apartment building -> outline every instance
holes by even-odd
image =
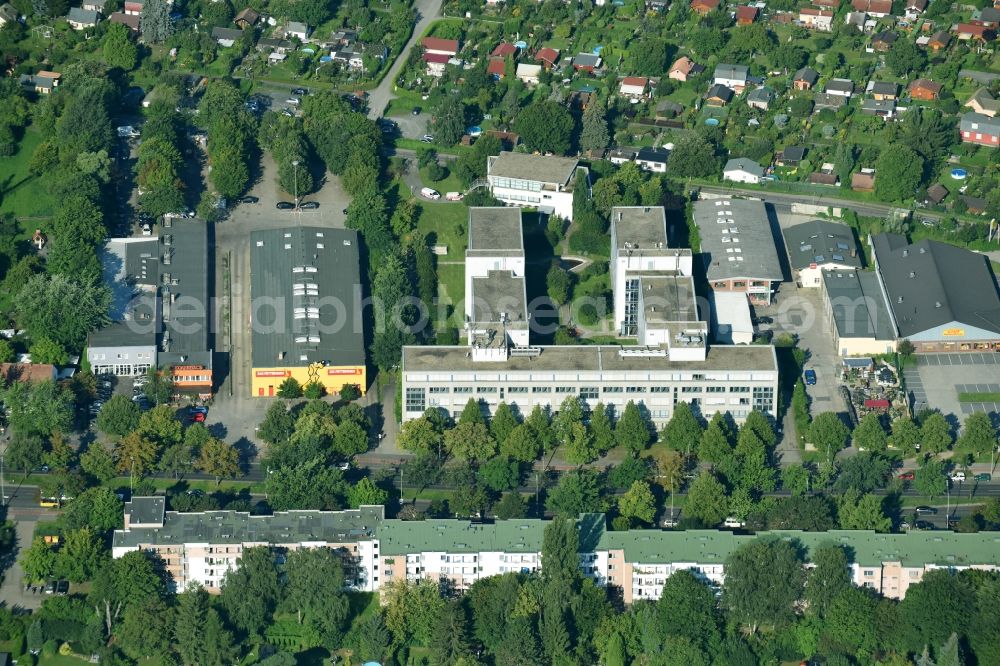
[[[125,529],[115,531],[112,554],[116,558],[137,550],[159,559],[178,591],[192,582],[219,593],[225,572],[237,565],[244,548],[269,545],[280,563],[289,549],[329,546],[344,555],[348,588],[372,593],[395,581],[428,579],[442,583],[456,591],[464,591],[483,578],[510,573],[536,574],[542,567],[542,542],[547,521],[535,519],[496,521],[443,520],[405,521],[386,519],[381,505],[345,511],[289,511],[263,517],[228,511],[182,514],[165,510],[163,497],[140,497],[125,504]],[[716,588],[725,582],[725,562],[733,551],[756,538],[776,538],[798,542],[808,568],[813,553],[822,545],[835,544],[848,549],[849,573],[855,585],[866,587],[888,598],[903,599],[910,586],[919,583],[927,572],[940,569],[1000,571],[1000,539],[995,532],[967,533],[919,531],[897,534],[841,530],[826,532],[779,531],[755,535],[713,530],[664,531],[658,530],[606,531],[604,514],[582,514],[577,520],[580,569],[598,585],[619,587],[625,603],[660,597],[667,578],[685,569]]]
[[[197,584],[214,593],[219,592],[226,572],[236,567],[245,549],[257,546],[269,546],[280,554],[300,548],[328,547],[341,553],[344,559],[345,579],[349,588],[358,591],[374,591],[380,584],[378,541],[374,532],[384,517],[384,506],[363,506],[358,509],[339,511],[297,511],[277,512],[271,515],[252,515],[246,512],[224,511],[185,513],[166,511],[164,497],[137,497],[125,503],[124,528],[114,532],[111,554],[115,559],[133,551],[141,551],[159,559],[174,590],[181,591],[191,584]]]
[[[470,260],[465,278],[471,302],[466,304],[466,346],[408,346],[403,349],[403,421],[419,417],[429,408],[440,409],[457,416],[471,397],[492,412],[502,401],[526,414],[537,405],[555,411],[568,396],[579,397],[588,408],[600,401],[620,411],[631,401],[645,406],[657,426],[669,420],[678,401],[688,402],[706,416],[727,411],[740,421],[753,409],[775,415],[778,372],[773,347],[708,347],[708,321],[699,320],[691,268],[691,251],[667,248],[664,209],[635,207],[614,209],[612,231],[616,253],[612,266],[619,325],[638,340],[636,346],[532,345],[523,272],[523,240],[512,236],[520,227],[520,218],[498,209],[470,210]]]
[[[508,152],[504,151],[497,156],[490,156],[487,161],[487,182],[493,196],[504,203],[516,206],[537,208],[542,213],[557,215],[572,222],[572,201],[578,173],[589,173],[586,167],[580,167],[576,158]]]

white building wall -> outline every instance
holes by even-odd
[[[822,284],[822,271],[835,270],[854,271],[856,267],[834,263],[825,263],[819,265],[807,267],[799,270],[799,281],[804,288],[819,288]]]
[[[492,186],[491,191],[494,197],[507,204],[523,207],[548,207],[553,209],[553,213],[572,222],[572,192],[559,192],[551,190],[534,191]]]
[[[756,175],[739,169],[740,170],[731,170],[724,172],[724,180],[741,183],[757,184],[760,182],[760,178]]]

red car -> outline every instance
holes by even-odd
[[[904,472],[898,475],[898,480],[909,481],[914,481],[915,476],[913,472]]]
[[[190,416],[191,422],[204,422],[206,418],[206,414],[202,412],[196,412]]]

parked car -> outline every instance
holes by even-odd
[[[804,380],[807,385],[815,385],[817,382],[817,376],[815,370],[807,369],[804,373]]]
[[[431,143],[434,141],[434,137],[431,135],[426,134],[421,137],[421,142],[427,143]]]
[[[208,414],[208,408],[204,406],[193,406],[189,408],[189,413],[193,414],[197,414],[199,413],[204,414]]]
[[[276,203],[276,208],[280,210],[290,210],[295,208],[295,205],[290,202],[280,201]]]
[[[191,414],[190,419],[191,422],[203,423],[206,419],[206,414],[201,412],[196,412],[198,413]]]
[[[415,116],[420,115],[420,114],[422,110],[420,106],[414,106],[411,111],[411,115]]]
[[[917,515],[936,515],[938,511],[933,507],[922,505],[921,506],[917,506],[914,510]]]
[[[302,202],[299,206],[300,209],[307,210],[312,210],[317,209],[321,206],[318,202],[314,201],[305,201],[307,202]]]
[[[259,202],[259,198],[255,196],[245,196],[238,199],[238,203],[251,204],[255,204]]]
[[[757,323],[762,324],[769,325],[774,323],[773,318],[765,316],[756,318]]]
[[[426,198],[434,200],[440,199],[441,196],[439,192],[431,188],[426,187],[421,189],[421,195]]]
[[[904,481],[912,481],[916,478],[914,472],[904,472],[899,474],[897,478]]]
[[[286,99],[286,103],[295,106],[299,105],[301,101],[298,97],[288,97],[290,98]]]
[[[308,90],[304,88],[298,87],[291,90],[291,94],[297,96],[304,96],[308,94]]]
[[[69,582],[66,580],[58,580],[55,585],[55,594],[60,595],[64,595],[68,594],[69,588]]]
[[[52,580],[45,585],[44,590],[44,594],[54,594],[56,590],[56,581]]]
[[[974,476],[975,481],[986,482],[991,482],[992,478],[990,473],[979,473]]]
[[[961,471],[958,471],[951,474],[950,478],[952,482],[961,483],[965,481],[966,477],[965,473]]]
[[[914,523],[914,528],[920,530],[931,530],[936,529],[934,525],[927,521],[919,520]]]

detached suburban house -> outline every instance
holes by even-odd
[[[733,90],[737,93],[741,93],[747,85],[748,67],[743,65],[719,64],[714,71],[713,83],[724,86]]]
[[[65,19],[74,30],[82,30],[96,26],[99,21],[100,17],[97,11],[84,9],[79,7],[71,7]]]
[[[986,88],[980,88],[974,93],[964,105],[979,114],[991,117],[995,117],[1000,109],[1000,101],[995,100],[994,98]]]
[[[33,75],[22,75],[20,78],[21,85],[25,88],[40,94],[49,94],[58,86],[61,78],[61,73],[43,70]]]
[[[805,157],[806,152],[806,148],[801,146],[788,146],[781,150],[776,157],[775,165],[785,167],[797,167]]]
[[[847,97],[824,92],[814,94],[814,109],[816,112],[824,110],[831,110],[836,111],[847,104]]]
[[[687,56],[683,56],[675,61],[669,70],[668,77],[674,80],[685,82],[704,71],[704,66],[696,63]]]
[[[260,19],[260,14],[252,8],[248,7],[240,11],[234,18],[234,24],[241,29],[245,29],[254,27]]]
[[[667,163],[669,156],[669,151],[664,148],[657,148],[641,148],[636,155],[634,159],[635,162],[642,170],[657,173],[665,173],[667,168]]]
[[[552,68],[558,63],[560,54],[559,50],[549,47],[542,47],[535,55],[535,60],[542,63],[542,66],[547,70]]]
[[[124,15],[139,17],[141,14],[143,6],[143,3],[138,1],[126,1],[124,4]]]
[[[592,73],[602,65],[602,60],[600,56],[592,53],[581,53],[573,58],[573,66],[576,71],[584,71],[588,73]]]
[[[892,0],[852,0],[852,8],[857,12],[863,12],[875,18],[883,18],[892,14]]]
[[[759,184],[764,174],[764,168],[749,158],[735,158],[728,161],[724,167],[723,176],[724,180],[741,183]]]
[[[287,39],[295,38],[302,42],[306,42],[311,33],[311,29],[307,24],[293,21],[287,24],[284,31],[284,37]]]
[[[967,41],[972,40],[985,41],[985,33],[988,27],[979,23],[959,23],[955,28],[956,37],[961,41]]]
[[[874,81],[870,81],[867,87],[866,92],[870,94],[875,100],[883,101],[888,100],[896,100],[898,95],[898,85],[894,82]]]
[[[636,100],[646,97],[649,83],[648,79],[644,77],[624,77],[620,85],[619,93],[623,96]]]
[[[817,71],[810,67],[803,67],[796,72],[793,77],[793,87],[795,90],[806,91],[812,89],[818,81],[819,75]]]
[[[244,34],[242,30],[229,28],[215,27],[212,31],[211,36],[219,45],[225,48],[232,47]]]
[[[992,147],[1000,146],[1000,120],[984,115],[972,112],[968,112],[962,116],[959,127],[961,136],[963,142]]]
[[[774,101],[775,97],[775,93],[768,87],[761,87],[753,90],[747,95],[747,103],[749,107],[764,111],[768,110],[770,103]]]
[[[912,99],[927,101],[933,101],[938,99],[942,86],[928,79],[921,79],[913,80],[909,87],[909,92]]]
[[[834,16],[834,12],[826,10],[810,7],[799,10],[799,21],[807,28],[823,31],[832,31],[832,24]]]
[[[741,6],[736,9],[736,20],[737,24],[742,26],[749,25],[755,22],[759,14],[759,11],[757,7],[749,6]]]
[[[720,0],[691,0],[690,5],[690,10],[702,16],[703,16],[717,9],[720,4]]]
[[[825,87],[824,92],[829,95],[834,95],[843,97],[848,100],[852,95],[854,88],[854,84],[852,80],[835,78],[828,81]]]
[[[539,83],[539,79],[542,69],[542,65],[523,63],[518,63],[516,69],[516,78],[526,84],[534,85]]]
[[[433,37],[426,37],[421,41],[424,51],[422,58],[426,65],[426,71],[429,76],[439,77],[443,75],[446,66],[451,59],[457,55],[459,47],[457,40],[444,39]]]
[[[707,105],[712,106],[721,107],[726,105],[734,98],[734,91],[722,84],[713,84],[707,92],[705,99]]]
[[[115,12],[110,15],[108,19],[110,23],[119,23],[126,26],[134,33],[138,33],[140,26],[140,17],[137,15],[130,15],[123,12]]]

